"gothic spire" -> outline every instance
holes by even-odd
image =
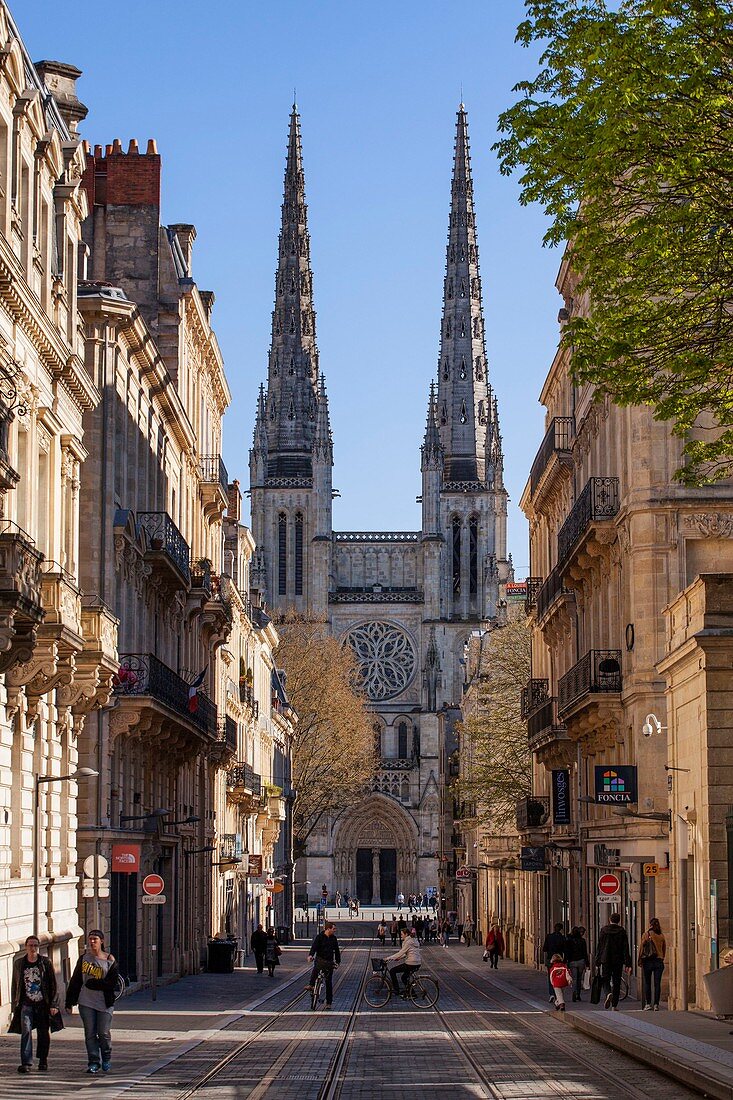
[[[466,484],[484,482],[487,426],[490,415],[482,299],[473,198],[466,106],[461,102],[457,117],[441,335],[437,401],[439,429],[445,457],[445,482]]]
[[[426,469],[430,467],[441,469],[443,461],[443,454],[438,423],[436,391],[435,383],[431,382],[426,427],[423,444],[421,449],[422,455],[422,468]]]
[[[329,406],[324,377],[321,373],[318,384],[318,401],[316,427],[314,441],[314,454],[329,464],[333,466],[333,445],[330,422]]]
[[[310,478],[312,474],[312,456],[318,405],[318,355],[312,294],[312,278],[300,130],[300,117],[294,103],[290,121],[274,305],[266,403],[268,450],[267,476],[281,478]]]

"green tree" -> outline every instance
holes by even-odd
[[[461,743],[461,776],[456,786],[460,799],[475,803],[477,820],[499,828],[513,824],[517,800],[532,792],[532,760],[528,745],[526,725],[520,714],[521,689],[530,677],[530,633],[523,618],[496,628],[486,636],[478,669],[471,688],[472,704],[459,728]]]
[[[292,768],[293,784],[297,792],[293,820],[294,840],[297,854],[304,854],[309,836],[325,815],[338,813],[359,801],[367,791],[376,767],[376,754],[373,723],[364,694],[357,688],[356,663],[352,650],[327,633],[323,624],[290,612],[276,625],[281,640],[277,652],[278,664],[285,669],[288,697],[298,716],[292,743]]]
[[[570,262],[578,281],[573,310],[561,338],[572,351],[572,371],[579,382],[589,381],[620,404],[651,404],[656,418],[672,420],[674,432],[685,438],[684,463],[676,476],[688,485],[715,481],[733,472],[733,2],[725,0],[526,0],[527,19],[518,27],[517,40],[528,47],[538,43],[542,51],[537,76],[516,85],[519,101],[500,116],[498,150],[503,174],[521,170],[521,203],[541,203],[550,219],[545,243],[570,242]]]

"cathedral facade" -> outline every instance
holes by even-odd
[[[438,371],[429,388],[426,430],[421,449],[422,523],[419,531],[334,531],[332,520],[333,443],[325,381],[317,345],[298,108],[291,113],[267,385],[260,388],[250,463],[252,527],[257,546],[251,584],[275,614],[291,608],[327,623],[332,634],[354,649],[373,711],[380,758],[371,791],[359,805],[327,821],[309,839],[305,867],[299,866],[297,879],[355,895],[364,903],[393,905],[396,895],[437,887],[446,799],[441,795],[444,715],[460,704],[464,680],[464,651],[472,631],[485,629],[503,616],[503,586],[512,574],[506,551],[506,495],[497,403],[489,383],[466,111],[461,103],[457,118]]]

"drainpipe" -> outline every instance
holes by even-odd
[[[677,838],[678,878],[678,956],[680,973],[678,997],[679,1001],[678,1008],[683,1011],[688,1010],[688,939],[689,935],[688,890],[688,826],[685,819],[677,814]]]
[[[733,942],[733,806],[730,806],[725,818],[727,845],[727,889],[728,893],[727,942],[729,947]]]

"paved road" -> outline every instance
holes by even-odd
[[[259,1100],[264,1097],[280,1100],[377,1100],[383,1098],[490,1098],[494,1100],[540,1100],[563,1097],[578,1100],[682,1100],[697,1095],[591,1039],[578,1035],[511,986],[509,977],[492,978],[464,952],[425,947],[423,969],[439,979],[441,994],[437,1010],[423,1011],[397,999],[378,1011],[366,1005],[361,996],[363,980],[370,972],[371,942],[357,939],[347,945],[337,979],[333,1011],[312,1013],[303,986],[304,950],[286,953],[294,960],[275,986],[259,983],[259,1005],[250,997],[248,1009],[197,1017],[196,1005],[180,1005],[176,1011],[189,1017],[187,1045],[168,1051],[160,1017],[152,1030],[137,1033],[136,1058],[105,1079],[86,1079],[78,1067],[70,1072],[67,1060],[56,1059],[47,1078],[14,1076],[5,1058],[0,1081],[0,1100],[23,1095],[67,1100],[93,1091],[107,1100]]]

